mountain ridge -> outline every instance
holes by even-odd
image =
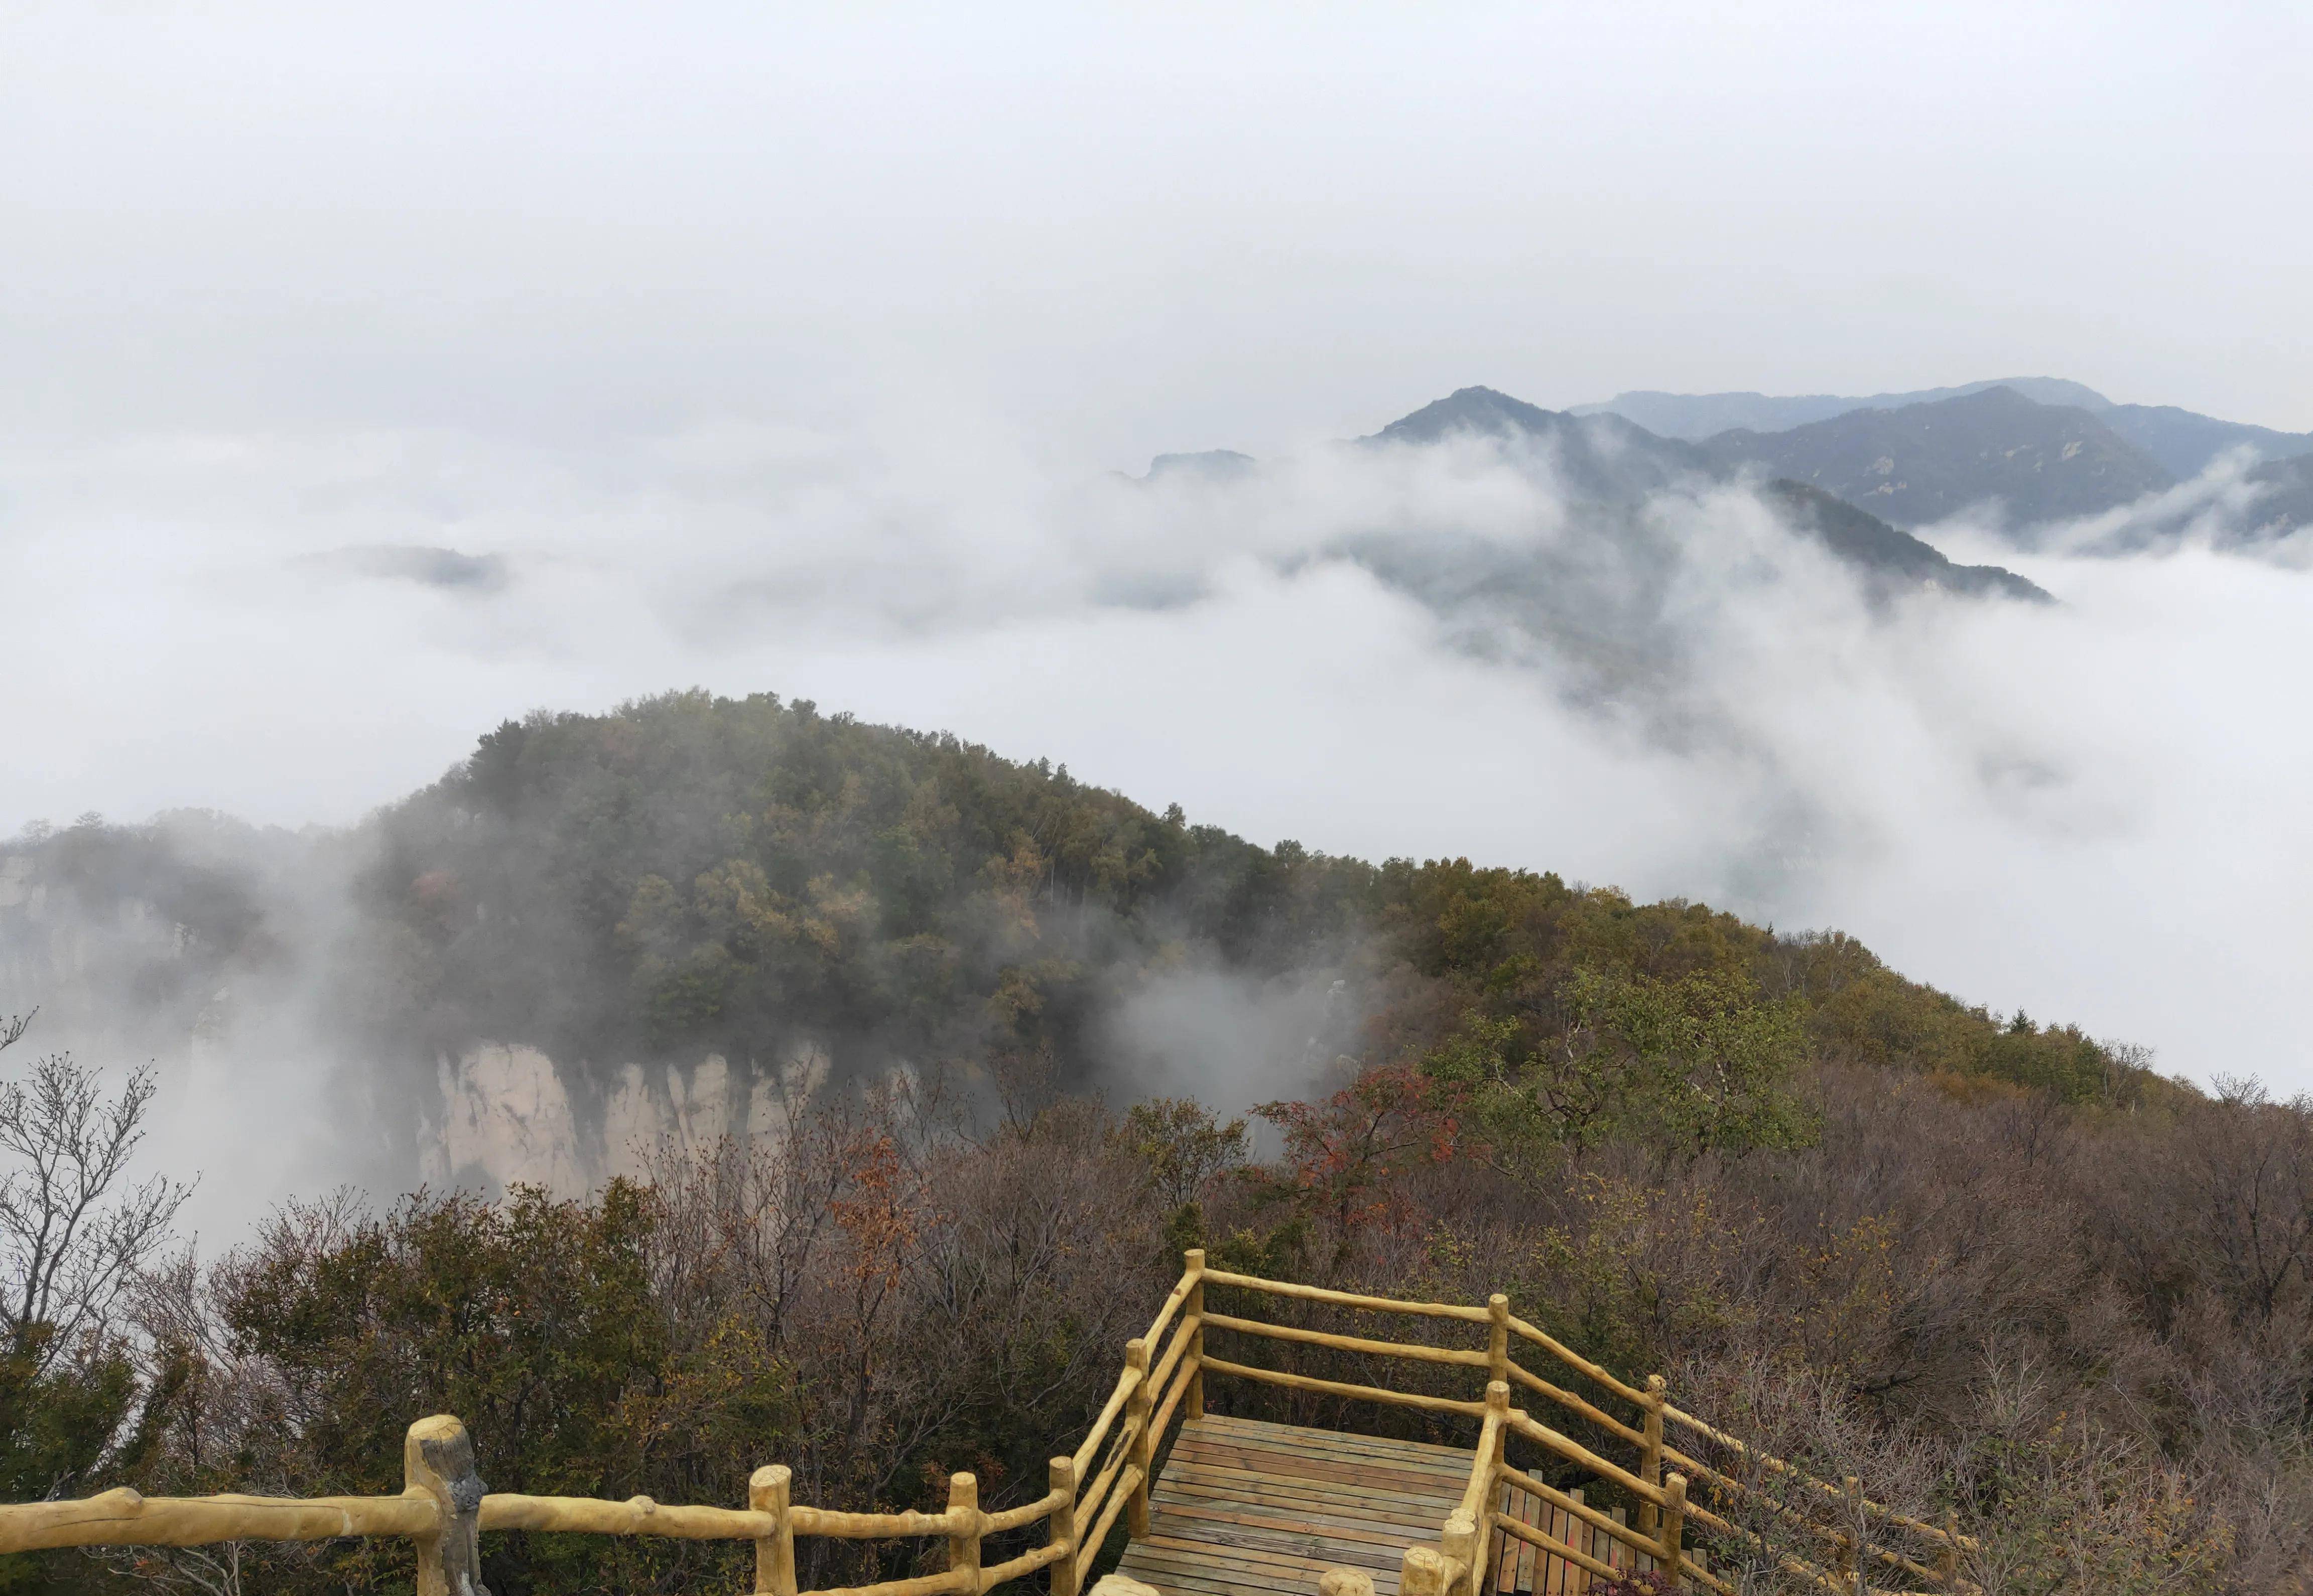
[[[1993,387],[1968,395],[1890,409],[1863,409],[1771,434],[1738,429],[1715,435],[1702,446],[1727,469],[1752,466],[1815,486],[1905,528],[1937,522],[1994,499],[2017,520],[2035,522],[2098,513],[2175,485],[2169,473],[2084,409],[2040,405],[2011,388]]]
[[[1667,437],[1698,443],[1716,434],[1740,428],[1761,433],[1781,432],[1865,409],[1894,409],[1968,396],[1997,387],[2009,387],[2036,403],[2084,409],[2180,480],[2197,475],[2228,450],[2247,447],[2263,461],[2313,452],[2313,432],[2293,433],[2253,424],[2224,420],[2175,406],[2116,403],[2093,389],[2068,379],[2041,376],[1995,379],[1939,388],[1869,395],[1772,395],[1747,390],[1683,395],[1661,390],[1628,390],[1610,399],[1573,406],[1570,415],[1617,414]]]

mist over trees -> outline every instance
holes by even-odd
[[[179,1188],[126,1179],[150,1078],[108,1097],[68,1065],[43,1064],[7,1089],[12,1216],[50,1170],[103,1215],[68,1269],[16,1261],[4,1434],[17,1499],[130,1484],[153,1493],[391,1490],[401,1426],[428,1410],[464,1416],[496,1487],[736,1502],[752,1467],[788,1462],[803,1499],[855,1507],[924,1504],[951,1468],[977,1470],[994,1505],[1036,1495],[1042,1458],[1090,1416],[1128,1335],[1194,1244],[1227,1267],[1391,1293],[1473,1300],[1501,1289],[1539,1324],[1610,1367],[1669,1371],[1679,1390],[1830,1476],[1865,1470],[1918,1513],[1960,1512],[1983,1539],[1988,1589],[2255,1590],[2307,1547],[2313,1116],[2242,1084],[2212,1099],[2071,1028],[1992,1014],[1902,977],[1845,935],[1773,933],[1715,910],[1457,860],[1363,862],[1244,840],[953,739],[864,724],[800,704],[682,694],[599,716],[540,715],[503,726],[444,780],[343,836],[298,845],[346,865],[315,1001],[390,1067],[480,1038],[531,1041],[580,1072],[614,1059],[776,1056],[807,1033],[837,1067],[778,1136],[659,1152],[646,1174],[576,1198],[536,1189],[314,1193],[202,1256],[163,1245]],[[33,879],[97,903],[123,881],[177,882],[201,978],[277,968],[295,943],[268,916],[283,876],[186,844],[184,822],[128,829],[90,822],[16,846]],[[1236,1086],[1258,1100],[1248,1117],[1134,1088],[1118,1024],[1152,987],[1198,970],[1305,994],[1322,977],[1325,1022]],[[5,1577],[29,1589],[398,1589],[394,1548],[347,1544],[12,1559]],[[493,1590],[686,1590],[736,1576],[714,1547],[506,1535],[488,1549]],[[1452,1421],[1327,1412],[1315,1398],[1227,1391],[1236,1410],[1449,1434]],[[907,1548],[818,1545],[820,1583],[903,1574]],[[155,1007],[180,1015],[185,998],[154,974]]]

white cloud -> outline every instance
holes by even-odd
[[[1841,570],[1738,489],[1667,496],[1611,531],[1557,501],[1533,464],[1482,451],[1315,451],[1236,485],[1049,479],[996,436],[921,450],[732,421],[567,452],[453,434],[161,438],[14,452],[0,582],[17,595],[4,712],[14,745],[0,827],[96,808],[123,818],[196,803],[273,822],[342,821],[436,775],[497,720],[537,706],[592,709],[679,685],[779,692],[875,719],[948,729],[1252,835],[1371,856],[1466,855],[1859,934],[1904,970],[1977,1001],[2152,1044],[2170,1067],[2313,1084],[2288,992],[2313,950],[2298,903],[2312,866],[2301,803],[2313,760],[2295,699],[2313,671],[2307,575],[2194,547],[2161,557],[2003,557],[2061,596],[2058,608],[1926,598],[1875,616]],[[1465,529],[1498,555],[1552,573],[1514,603],[1490,587],[1418,600],[1341,553],[1384,537],[1420,550]],[[395,545],[502,560],[503,585],[431,579],[438,557],[379,561]],[[1602,635],[1664,666],[1635,678],[1597,666]],[[1995,544],[1949,528],[1956,557],[2003,558]]]

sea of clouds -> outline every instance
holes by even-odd
[[[2227,498],[2153,553],[2106,557],[2105,526],[2049,530],[2028,555],[1990,517],[1928,530],[1952,557],[2018,568],[2057,596],[2054,607],[1927,594],[1884,605],[1742,487],[1697,485],[1619,516],[1566,502],[1544,458],[1481,442],[1422,451],[1315,444],[1252,472],[1056,477],[1016,440],[954,427],[840,435],[741,419],[559,444],[451,431],[11,439],[0,455],[0,585],[11,597],[0,833],[94,810],[127,821],[189,805],[281,826],[340,825],[437,776],[497,721],[535,707],[592,710],[676,687],[778,693],[869,719],[947,730],[1253,837],[1373,857],[1461,855],[1722,906],[1786,928],[1836,926],[1964,999],[2150,1047],[2168,1070],[2313,1086],[2292,991],[2313,951],[2302,903],[2313,860],[2301,683],[2313,676],[2313,586],[2290,544],[2254,556],[2217,550]]]

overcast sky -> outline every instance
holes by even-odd
[[[506,429],[612,425],[732,408],[816,424],[976,408],[1019,428],[1060,463],[1137,467],[1151,452],[1363,431],[1451,388],[1480,381],[1558,407],[1632,389],[1878,391],[2033,373],[2289,429],[2313,428],[2313,122],[2303,98],[2313,14],[2304,4],[1851,4],[908,6],[39,4],[0,4],[0,405],[26,425],[455,422]]]
[[[504,716],[699,684],[961,732],[1252,834],[1375,855],[1460,852],[1861,933],[1910,974],[2159,1048],[2172,1067],[2313,1080],[2286,987],[2313,954],[2297,905],[2313,871],[2299,795],[2313,775],[2299,698],[2313,626],[2303,570],[2215,557],[2029,564],[2067,607],[1863,633],[1855,616],[1697,609],[1742,734],[1731,763],[1688,762],[1565,708],[1557,676],[1491,666],[1350,568],[1248,562],[1247,550],[1303,557],[1359,513],[1339,478],[1300,478],[1285,505],[1140,521],[1086,487],[1160,452],[1226,446],[1297,459],[1473,382],[1558,408],[1636,388],[1871,392],[2031,373],[2292,430],[2313,425],[2313,123],[2304,96],[2313,14],[2305,5],[1148,6],[839,7],[0,4],[0,836],[31,820],[207,804],[264,821],[342,823],[435,776]],[[463,588],[409,581],[374,553],[407,544],[497,561]],[[1157,610],[1103,597],[1184,542],[1184,602]],[[1791,814],[1823,818],[1807,859],[1760,857]],[[1959,527],[1938,535],[1973,558],[2008,557]]]

